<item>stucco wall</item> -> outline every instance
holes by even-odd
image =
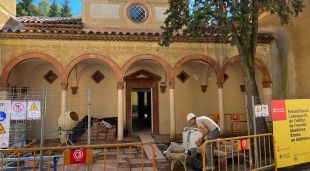
[[[161,47],[155,42],[118,42],[108,41],[104,42],[90,41],[69,41],[47,40],[1,40],[0,45],[2,57],[1,63],[3,67],[10,62],[13,58],[31,52],[35,52],[47,54],[61,62],[64,67],[68,65],[72,60],[84,54],[95,53],[110,58],[114,61],[121,67],[132,57],[143,54],[149,54],[163,58],[166,61],[173,67],[182,57],[198,54],[205,55],[213,59],[222,65],[227,58],[237,55],[237,50],[235,47],[227,46],[223,46],[219,44],[204,43],[175,43],[168,47]],[[267,67],[269,64],[269,45],[258,45],[257,57],[266,63]]]
[[[310,13],[310,1],[303,1],[305,5],[302,13],[296,18],[292,18],[291,22],[287,25],[281,26],[281,25],[277,16],[272,16],[268,15],[261,19],[260,24],[260,30],[265,32],[269,32],[275,34],[280,41],[274,46],[277,46],[275,50],[277,50],[276,54],[279,55],[280,61],[285,60],[284,67],[276,67],[280,70],[284,70],[282,75],[276,76],[282,78],[283,84],[280,88],[285,92],[283,96],[279,95],[279,96],[275,98],[285,98],[285,96],[288,98],[310,98],[310,83],[307,77],[310,71],[309,67],[310,63],[309,53],[310,41],[310,33],[309,29],[310,19],[309,21]],[[276,66],[277,64],[273,65]]]
[[[95,53],[111,59],[121,68],[125,65],[128,60],[138,55],[146,54],[154,56],[167,62],[172,69],[182,58],[196,54],[204,55],[213,59],[221,66],[230,57],[237,55],[237,49],[228,45],[205,43],[175,43],[168,47],[161,47],[155,42],[115,42],[79,41],[35,40],[1,40],[0,45],[1,64],[0,67],[1,73],[11,60],[19,56],[24,57],[28,55],[22,55],[32,52],[47,54],[59,61],[65,69],[71,61],[84,54]],[[209,65],[205,63],[189,62],[183,65],[177,74],[182,70],[186,71],[190,77],[185,83],[181,83],[177,78],[175,88],[177,133],[181,133],[184,126],[188,126],[186,122],[185,117],[188,112],[193,112],[199,115],[208,115],[214,112],[218,112],[218,106],[217,81],[214,70],[208,82],[208,89],[206,93],[201,92],[200,85],[204,83],[205,78],[204,73],[204,67]],[[92,113],[98,117],[105,116],[117,116],[117,80],[116,75],[112,69],[106,64],[97,61],[97,65],[88,69],[81,78],[79,85],[79,90],[84,90],[90,87],[93,93],[93,104]],[[225,113],[229,113],[242,112],[243,99],[239,89],[240,75],[240,71],[231,70],[229,66],[227,73],[230,77],[226,84],[224,82],[224,99]],[[166,82],[167,88],[165,93],[159,93],[159,109],[160,133],[164,134],[168,134],[170,129],[169,122],[169,84],[167,78]],[[164,71],[163,66],[156,62],[148,60],[138,61],[131,66],[125,75],[132,73],[140,69],[145,69],[164,78]],[[259,45],[257,53],[257,57],[263,61],[269,69],[269,54],[269,45]],[[97,70],[100,70],[106,77],[99,85],[90,79],[90,75]],[[51,92],[59,92],[61,80],[60,76],[54,84]],[[68,93],[70,93],[70,86],[74,84],[72,73],[69,78],[69,84]],[[67,98],[67,108],[70,103],[75,104],[79,100]],[[9,79],[18,81],[17,75],[11,74]],[[86,106],[81,105],[80,109],[81,113],[85,113]],[[40,87],[47,83],[40,77],[42,83],[35,85]],[[91,63],[85,61],[80,65],[87,65]],[[124,102],[123,111],[125,117],[125,104]],[[233,102],[234,106],[229,105]],[[239,98],[236,101],[234,97]],[[123,96],[125,100],[125,92]],[[107,99],[102,97],[110,97]]]
[[[129,30],[127,29],[154,30],[159,30],[163,22],[165,17],[164,13],[168,7],[167,1],[159,0],[158,1],[154,0],[150,0],[120,1],[109,1],[91,0],[83,1],[83,15],[82,19],[86,30],[90,28],[99,30],[103,28],[108,29],[114,28],[115,29],[124,29]],[[129,7],[134,4],[138,4],[143,6],[147,13],[146,18],[143,22],[136,23],[130,20],[127,15]]]
[[[16,0],[1,0],[0,3],[0,5],[8,11],[11,15],[16,16]]]

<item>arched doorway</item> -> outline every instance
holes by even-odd
[[[125,77],[124,80],[126,83],[126,122],[128,133],[131,134],[134,132],[148,132],[159,133],[159,114],[158,103],[159,105],[158,96],[158,84],[161,79],[162,78],[146,70],[141,69]]]

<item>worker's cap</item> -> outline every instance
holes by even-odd
[[[186,118],[188,122],[192,119],[196,117],[196,115],[192,113],[187,114],[187,117]]]

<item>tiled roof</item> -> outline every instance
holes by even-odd
[[[36,16],[23,16],[21,17],[16,17],[19,22],[24,23],[38,23],[55,24],[82,24],[82,19],[79,17],[54,17]]]
[[[150,41],[157,42],[159,39],[161,34],[161,30],[134,30],[126,29],[100,28],[96,30],[88,28],[83,28],[83,24],[81,18],[77,18],[49,17],[39,17],[25,16],[23,17],[17,17],[18,21],[24,24],[24,29],[20,29],[4,28],[0,29],[0,39],[48,39],[71,40],[96,40],[129,41]],[[175,35],[174,41],[185,42],[221,42],[218,34],[213,33],[212,29],[206,32],[206,35],[198,38],[191,38],[180,35]],[[258,41],[260,43],[269,43],[273,38],[272,36],[263,34],[259,34]]]

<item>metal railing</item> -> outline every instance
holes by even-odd
[[[202,155],[203,171],[207,170],[233,170],[258,170],[275,166],[274,158],[273,143],[273,134],[269,133],[267,134],[253,135],[236,137],[221,139],[207,140],[202,146]],[[207,152],[207,143],[211,154],[206,154]],[[208,166],[206,161],[207,157],[211,157],[210,158]]]
[[[126,168],[131,168],[132,164],[132,160],[135,159],[135,163],[142,171],[146,167],[150,168],[154,171],[156,170],[156,161],[155,150],[153,144],[149,143],[122,143],[118,144],[91,145],[81,146],[73,146],[37,148],[13,149],[0,149],[1,160],[0,165],[1,170],[42,170],[42,169],[50,171],[52,169],[56,171],[59,166],[62,170],[66,170],[66,167],[71,164],[66,164],[65,160],[65,151],[81,149],[91,151],[91,159],[89,163],[83,165],[86,169],[91,171],[94,167],[94,170],[100,169],[105,171],[110,170],[118,170],[122,169],[120,166],[120,160],[129,162]],[[146,159],[144,147],[149,147],[152,154],[152,158],[149,163],[145,163]],[[102,162],[95,162],[99,160]],[[147,164],[151,166],[144,166]]]

